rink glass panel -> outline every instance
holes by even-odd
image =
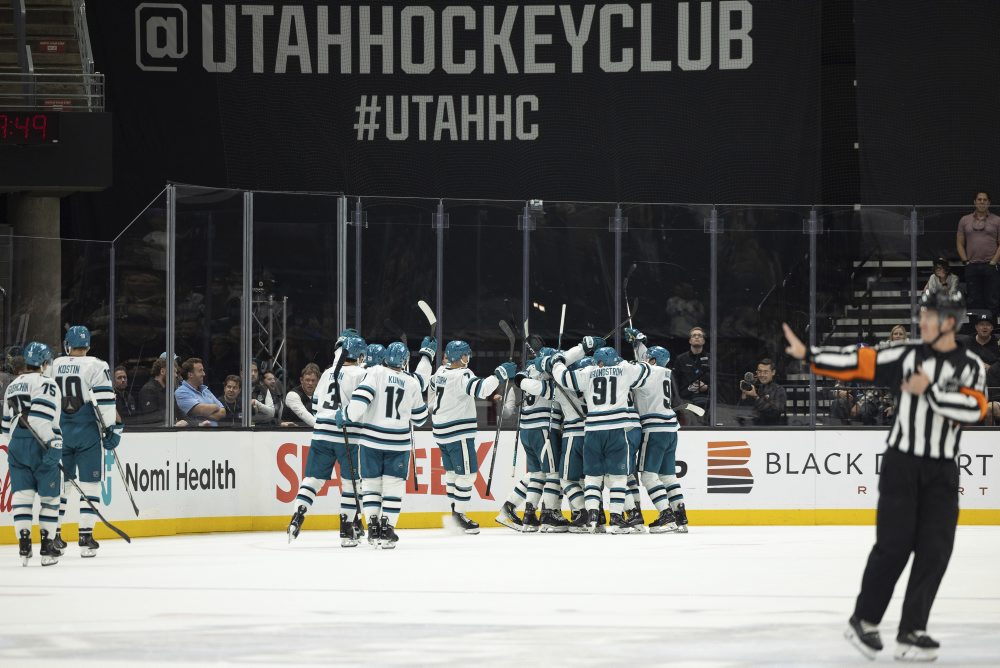
[[[715,425],[751,428],[767,428],[754,423],[752,415],[753,399],[742,400],[739,383],[746,372],[755,372],[759,361],[768,357],[776,363],[775,382],[785,387],[788,400],[785,413],[776,426],[807,426],[811,424],[808,375],[801,373],[801,367],[784,354],[785,345],[780,323],[787,322],[797,331],[804,333],[809,322],[810,306],[810,269],[809,236],[802,231],[810,212],[810,207],[770,207],[734,205],[717,208],[723,231],[718,236],[717,264],[718,306],[716,331],[710,334],[708,344],[716,348],[716,367],[713,371],[717,395]]]
[[[614,214],[615,204],[604,203],[545,202],[543,215],[538,216],[530,233],[528,310],[530,331],[542,337],[546,345],[555,348],[558,342],[561,307],[566,303],[567,313],[562,348],[567,349],[579,343],[584,335],[604,336],[616,325],[614,306],[615,288],[615,245],[609,222]],[[519,294],[515,301],[517,314],[521,318],[521,298]]]
[[[286,391],[298,384],[302,368],[311,361],[324,369],[331,363],[337,331],[337,195],[326,194],[253,192],[253,272],[252,279],[253,329],[251,339],[251,358],[257,361],[262,373],[273,370]],[[287,297],[286,329],[282,332],[281,307]],[[249,381],[248,373],[243,381],[245,388]]]
[[[221,402],[226,375],[240,375],[240,359],[243,253],[243,192],[178,185],[176,189],[176,289],[175,350],[181,362],[190,357],[203,359],[206,374],[204,382]]]
[[[114,301],[115,363],[126,366],[129,379],[129,391],[137,403],[137,416],[124,416],[128,428],[161,429],[165,427],[165,416],[150,413],[139,403],[139,393],[151,377],[153,363],[166,350],[167,256],[167,195],[165,190],[114,240]]]

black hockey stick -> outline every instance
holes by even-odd
[[[486,492],[486,497],[490,496],[490,493],[494,471],[496,458],[503,419],[503,411],[509,384],[509,379],[505,382],[503,392],[501,396],[499,408],[497,414],[497,426],[493,443],[493,450],[488,477]],[[516,343],[516,338],[512,329],[504,320],[499,321],[499,327],[509,341],[509,361],[513,362],[514,350]],[[517,443],[515,440],[515,457],[516,459]]]
[[[636,301],[636,305],[635,310],[629,309],[630,316],[625,319],[621,322],[616,325],[613,329],[602,338],[606,341],[612,337],[617,331],[627,323],[629,323],[634,313],[638,311],[638,298]]]
[[[136,516],[139,517],[140,513],[131,491],[128,486],[124,469],[117,454],[117,450],[113,448],[112,454],[117,466],[122,482],[124,488],[130,501]],[[95,396],[91,393],[90,401],[95,413],[97,420],[100,425],[102,434],[106,434],[108,428],[104,420]]]
[[[627,293],[628,283],[630,278],[637,268],[637,263],[633,263],[630,268],[623,282],[623,289],[626,305],[629,327],[633,327],[631,310],[629,304],[628,291]]]
[[[127,542],[131,544],[131,538],[123,531],[108,521],[83,491],[74,479],[69,477],[60,461],[58,466],[64,478],[70,482],[80,495],[80,496],[94,512],[102,523]],[[26,427],[35,439],[46,451],[50,448],[35,431],[30,425],[27,418],[21,419],[23,416],[19,414],[16,418],[22,426]]]
[[[394,338],[398,337],[408,349],[407,337],[404,331],[395,323],[389,319],[385,319],[384,324]],[[410,424],[411,458],[411,468],[414,484],[414,492],[419,492],[419,484],[415,467],[415,460],[416,456],[413,438],[412,424]],[[419,304],[426,304],[426,302],[420,301]]]

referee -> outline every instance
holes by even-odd
[[[966,308],[961,292],[925,292],[920,300],[919,315],[920,341],[900,341],[875,348],[807,348],[785,323],[788,355],[809,361],[814,373],[846,381],[869,381],[892,388],[897,411],[889,433],[880,473],[875,542],[868,559],[859,596],[845,636],[870,660],[883,648],[878,628],[898,580],[912,552],[914,559],[904,600],[897,638],[896,660],[934,661],[939,644],[926,634],[929,613],[952,552],[958,516],[958,456],[962,424],[975,424],[985,416],[987,403],[985,395],[985,368],[981,359],[956,341],[955,335]]]

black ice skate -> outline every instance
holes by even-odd
[[[367,539],[369,544],[375,547],[379,547],[380,535],[381,535],[379,519],[377,515],[370,515],[368,522],[368,530]]]
[[[541,525],[539,520],[535,513],[535,508],[531,503],[526,504],[523,516],[523,531],[527,533],[539,531]]]
[[[678,533],[688,533],[688,520],[684,503],[680,503],[674,511],[677,527],[678,525]]]
[[[625,520],[623,515],[618,513],[611,513],[607,531],[612,534],[624,534],[631,533],[631,528]]]
[[[82,558],[92,558],[96,556],[97,550],[100,546],[90,533],[80,534],[78,545],[80,548],[80,554]]]
[[[565,533],[569,531],[570,527],[570,523],[565,519],[560,511],[556,510],[542,509],[540,519],[540,531],[544,533]]]
[[[866,657],[871,660],[875,659],[877,653],[883,649],[883,645],[876,625],[870,624],[852,616],[849,620],[849,624],[844,633],[844,637],[862,653]]]
[[[505,502],[495,519],[497,523],[519,532],[523,530],[523,524],[521,520],[516,514],[516,510],[513,504],[509,502]]]
[[[605,533],[603,519],[599,510],[587,510],[587,529],[589,533],[596,534],[601,534]]]
[[[300,532],[308,508],[304,505],[299,505],[291,518],[287,531],[289,543],[296,539]]]
[[[33,555],[31,535],[29,530],[21,530],[19,536],[19,554],[22,561],[22,566],[26,567]]]
[[[572,512],[570,524],[567,530],[571,533],[588,533],[587,523],[588,515],[586,510],[574,510]]]
[[[625,516],[624,515],[626,523],[632,533],[643,533],[645,524],[643,516],[640,508],[637,506],[630,510],[626,511]]]
[[[897,638],[897,648],[893,658],[900,661],[919,662],[929,662],[937,659],[937,651],[940,647],[940,643],[934,640],[923,631],[919,630],[906,633],[898,633]]]
[[[55,547],[60,550],[64,550],[68,546],[66,542],[62,539],[61,534],[61,529],[57,529],[53,542]]]
[[[476,522],[467,517],[464,513],[453,511],[452,517],[459,529],[466,534],[474,535],[480,533],[480,525]]]
[[[355,523],[348,521],[346,514],[340,514],[340,531],[341,547],[345,547],[345,548],[357,546],[358,542],[355,532]]]
[[[366,535],[364,526],[361,515],[357,514],[354,519],[353,526],[354,536],[356,540],[360,540],[362,538]]]
[[[653,534],[666,533],[675,533],[679,532],[679,528],[676,522],[676,517],[671,509],[668,507],[660,512],[660,516],[649,525],[649,533]]]
[[[45,530],[41,530],[41,544],[40,553],[42,566],[47,566],[57,564],[59,556],[62,556],[62,551],[54,546],[54,541],[49,538],[49,533]]]
[[[387,516],[382,515],[379,531],[380,538],[379,539],[381,549],[394,549],[399,539],[397,534],[395,532],[393,526],[389,524]]]

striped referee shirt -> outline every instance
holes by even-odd
[[[985,366],[979,357],[960,343],[953,351],[942,353],[919,341],[899,341],[873,348],[813,348],[808,356],[813,373],[846,381],[856,380],[873,382],[877,385],[887,386],[894,395],[895,417],[887,439],[887,446],[915,456],[939,459],[957,457],[962,424],[975,424],[985,417],[987,406],[985,391]],[[932,382],[921,396],[901,391],[900,383],[921,368]]]

